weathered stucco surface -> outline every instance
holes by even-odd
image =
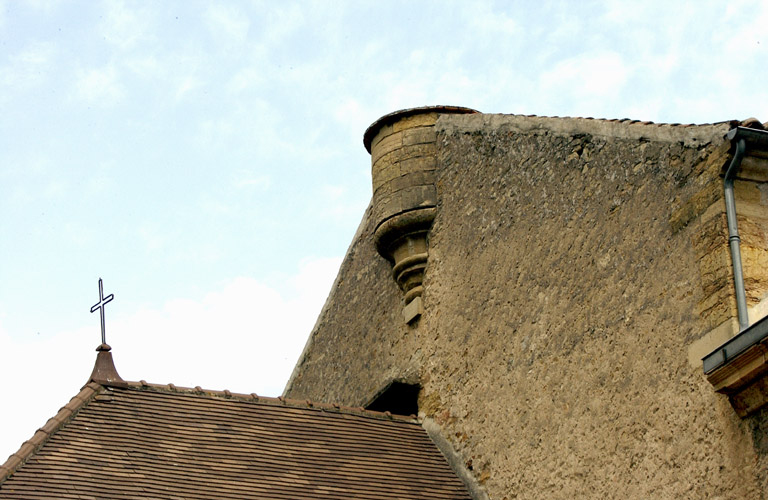
[[[358,406],[366,404],[372,396],[386,381],[408,372],[412,381],[418,381],[417,369],[407,370],[401,356],[396,356],[397,349],[410,327],[402,323],[402,306],[403,296],[392,276],[392,265],[378,254],[373,243],[374,223],[369,206],[341,267],[330,295],[318,319],[300,360],[286,389],[286,396]]]
[[[425,276],[422,317],[412,325],[402,324],[402,301],[388,263],[374,250],[369,210],[343,264],[336,283],[286,391],[286,396],[363,405],[392,378],[421,384],[419,413],[434,420],[492,499],[531,498],[763,498],[768,488],[768,425],[765,410],[741,421],[724,396],[715,394],[699,368],[688,364],[688,346],[717,323],[703,313],[702,303],[712,292],[701,247],[705,210],[720,198],[712,186],[730,155],[723,137],[730,125],[675,127],[576,119],[557,119],[496,115],[442,116],[437,123],[437,215],[429,235],[429,259]],[[731,315],[732,305],[726,297],[722,310]]]

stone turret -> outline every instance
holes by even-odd
[[[440,114],[466,114],[477,112],[469,108],[446,106],[435,106],[402,110],[383,116],[372,124],[365,132],[364,143],[372,158],[373,200],[373,214],[376,225],[374,240],[379,254],[388,259],[393,266],[394,278],[404,294],[404,320],[409,323],[418,318],[422,310],[421,302],[422,286],[428,255],[428,232],[435,217],[437,202],[435,179],[437,160],[436,134],[434,126]]]

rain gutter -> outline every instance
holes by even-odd
[[[750,328],[748,317],[740,247],[740,237],[738,231],[734,192],[734,182],[746,152],[747,146],[765,151],[768,150],[768,131],[742,127],[736,127],[728,132],[726,136],[728,140],[737,144],[734,156],[726,172],[724,179],[724,191],[726,206],[726,213],[729,236],[729,244],[731,253],[739,324],[739,333],[727,342],[703,358],[704,373],[709,373],[722,366],[745,350],[768,337],[768,320],[761,320]]]
[[[736,175],[741,165],[746,149],[746,141],[741,137],[736,144],[736,150],[724,179],[724,191],[730,250],[731,254],[739,325],[739,331],[743,331],[749,326],[742,264],[741,260],[740,239],[737,223],[734,190],[734,183]]]

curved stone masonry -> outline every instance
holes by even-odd
[[[469,108],[446,106],[432,106],[398,111],[384,116],[372,124],[365,132],[364,143],[372,158],[373,202],[373,215],[376,222],[374,242],[379,253],[393,264],[393,276],[403,292],[406,306],[423,294],[423,280],[428,258],[428,248],[427,235],[436,214],[437,200],[435,182],[435,171],[437,164],[436,134],[434,126],[440,114],[469,114],[478,112]],[[420,315],[420,303],[416,307],[406,308],[404,315],[406,322],[411,322]]]

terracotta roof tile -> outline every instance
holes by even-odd
[[[69,403],[60,409],[57,415],[48,420],[46,424],[35,433],[31,439],[23,443],[19,450],[10,456],[6,462],[0,468],[0,484],[18,468],[30,456],[43,446],[51,435],[68,421],[80,408],[86,404],[99,392],[104,389],[100,385],[92,382],[85,385],[77,395],[71,399]]]
[[[260,397],[256,395],[155,385],[142,382],[109,387],[91,382],[0,469],[0,498],[184,498],[188,499],[217,498],[323,499],[338,498],[385,499],[469,499],[469,494],[421,426],[411,418],[317,403]]]

